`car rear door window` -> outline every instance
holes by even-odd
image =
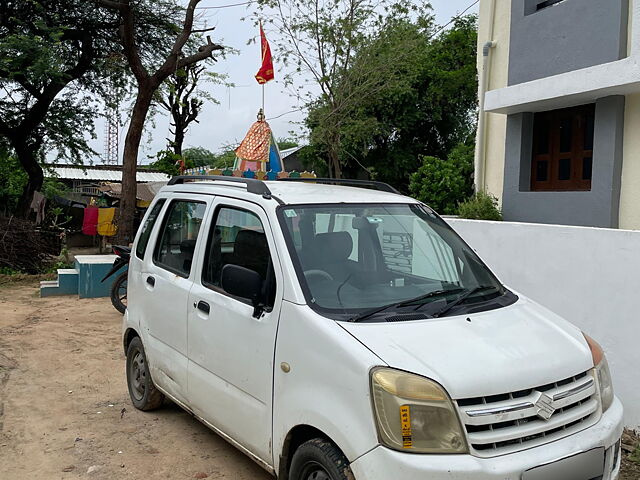
[[[200,202],[181,200],[176,200],[171,203],[165,215],[162,227],[154,253],[154,263],[160,267],[187,278],[190,272],[199,231],[206,208],[205,202]]]
[[[142,260],[144,257],[152,229],[166,200],[164,199],[159,199],[156,203],[150,213],[142,227],[140,237],[136,246],[136,256]]]

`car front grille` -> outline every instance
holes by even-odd
[[[596,423],[600,415],[600,405],[596,381],[592,370],[557,382],[529,389],[491,396],[462,399],[456,401],[462,422],[465,426],[469,444],[473,454],[484,457],[501,455],[547,443],[572,434]]]

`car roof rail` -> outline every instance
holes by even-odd
[[[241,177],[214,175],[184,175],[182,176],[174,176],[169,180],[168,185],[178,185],[186,183],[188,181],[219,181],[244,184],[246,187],[247,192],[260,195],[267,199],[272,199],[272,193],[264,182],[258,179]]]
[[[297,178],[296,177],[279,178],[278,181],[293,181],[313,183],[328,184],[343,185],[361,187],[372,187],[377,190],[397,194],[402,194],[392,186],[386,183],[378,181],[351,179],[318,178],[308,177],[301,177]]]

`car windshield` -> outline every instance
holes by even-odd
[[[459,299],[458,303],[466,305],[502,296],[508,292],[476,255],[445,222],[428,208],[418,204],[337,204],[327,205],[280,206],[279,216],[287,236],[287,241],[300,280],[310,305],[321,312],[353,315],[357,318],[386,306],[415,310],[438,317],[438,312]]]

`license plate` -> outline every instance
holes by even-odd
[[[597,448],[592,450],[569,457],[563,459],[552,463],[534,468],[523,473],[522,480],[591,480],[603,477],[604,472],[605,452],[604,448]]]

